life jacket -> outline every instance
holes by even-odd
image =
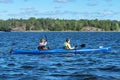
[[[38,49],[41,50],[45,50],[47,48],[44,46],[38,46]]]
[[[68,43],[66,41],[63,46],[64,49],[71,49],[68,47]]]
[[[41,50],[45,50],[47,48],[45,46],[41,46],[38,42],[38,49]]]

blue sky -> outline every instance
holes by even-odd
[[[104,20],[108,19],[113,20],[120,20],[120,7],[119,0],[0,0],[0,19],[6,19],[15,18],[19,19],[20,18],[27,19],[31,17],[42,18],[49,18],[70,19],[77,19],[75,20],[82,19],[100,19]]]

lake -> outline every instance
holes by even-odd
[[[120,80],[120,33],[118,32],[0,32],[0,80]],[[71,46],[75,46],[76,44],[80,49],[79,45],[84,44],[82,43],[86,44],[86,48],[98,48],[99,46],[108,47],[108,46],[112,47],[112,50],[108,53],[84,53],[76,54],[72,53],[64,54],[48,54],[34,55],[30,55],[24,54],[26,55],[21,54],[17,55],[9,53],[11,49],[25,49],[30,50],[37,49],[37,45],[40,39],[41,38],[45,38],[46,34],[48,39],[48,44],[52,49],[57,48],[62,48],[64,41],[68,36],[71,40]]]

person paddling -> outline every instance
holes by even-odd
[[[48,41],[46,41],[42,38],[38,44],[38,49],[41,50],[46,50],[47,48],[46,49],[47,42]]]
[[[75,49],[75,47],[71,47],[70,43],[70,39],[68,38],[66,38],[66,40],[63,46],[64,49]]]

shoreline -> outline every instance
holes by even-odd
[[[44,31],[36,30],[33,30],[29,31],[22,31],[25,32],[120,32],[120,31],[68,31],[70,30],[66,31]]]
[[[35,30],[31,31],[9,31],[12,32],[120,32],[120,31],[44,31]],[[1,32],[6,32],[4,31],[0,31]]]

